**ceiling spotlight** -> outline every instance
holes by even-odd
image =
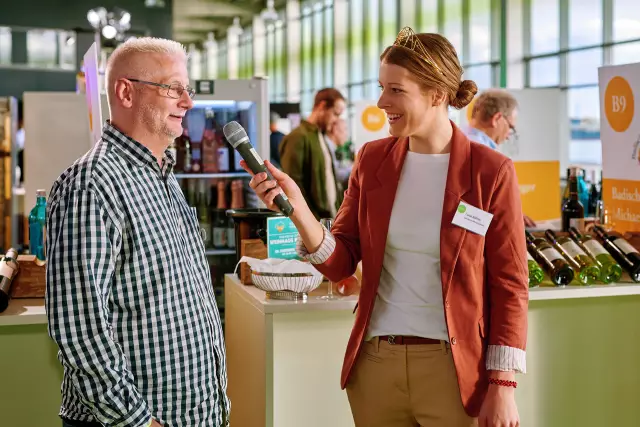
[[[111,25],[107,25],[102,28],[102,34],[105,38],[110,39],[111,39],[115,38],[118,33],[117,29],[113,26]]]
[[[107,13],[106,9],[104,7],[100,7],[89,10],[87,14],[87,19],[93,28],[99,29],[98,28],[106,23]]]

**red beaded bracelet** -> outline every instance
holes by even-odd
[[[517,382],[515,381],[501,380],[502,379],[489,378],[489,382],[490,384],[494,384],[500,386],[517,388]]]

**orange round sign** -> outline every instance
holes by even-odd
[[[368,131],[373,132],[377,132],[383,129],[385,123],[387,119],[384,111],[379,108],[375,106],[367,106],[364,110],[361,116],[361,121],[364,128]]]
[[[609,81],[606,88],[604,96],[605,115],[609,124],[614,131],[619,132],[623,132],[627,130],[633,120],[634,114],[634,101],[633,92],[627,80],[620,76],[616,76]]]
[[[477,97],[474,97],[471,102],[470,102],[466,108],[466,113],[467,121],[471,123],[473,108],[476,101]]]

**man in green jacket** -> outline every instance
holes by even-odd
[[[338,90],[331,88],[326,88],[319,91],[315,96],[312,114],[282,140],[279,151],[282,170],[290,176],[298,185],[307,203],[317,219],[326,218],[334,218],[343,198],[342,189],[336,178],[332,157],[329,146],[325,140],[325,134],[342,115],[346,106],[344,97]]]

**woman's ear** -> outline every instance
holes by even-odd
[[[446,94],[442,91],[438,89],[437,89],[432,92],[433,99],[432,104],[434,107],[438,107],[443,103],[445,102],[447,98]]]

